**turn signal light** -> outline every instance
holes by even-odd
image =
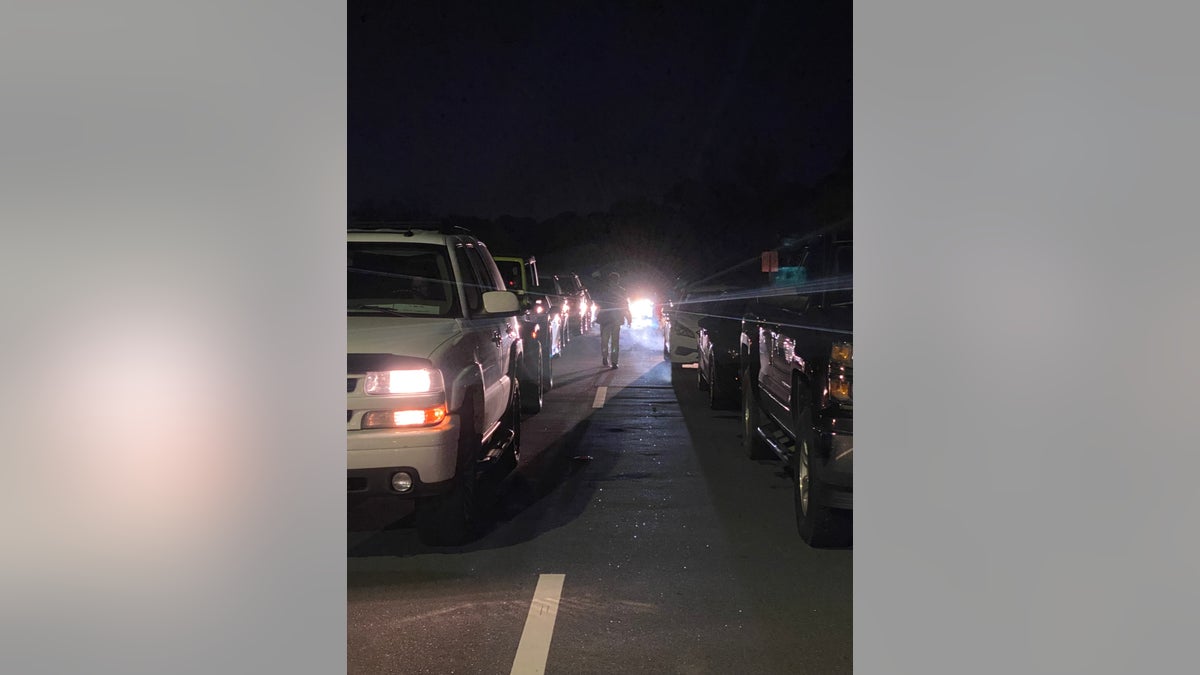
[[[447,415],[447,409],[443,404],[431,408],[410,410],[381,410],[368,412],[363,416],[362,425],[364,429],[405,427],[432,426],[441,423]]]

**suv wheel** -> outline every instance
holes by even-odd
[[[419,537],[423,543],[434,546],[463,544],[474,537],[478,530],[479,512],[477,495],[478,481],[477,464],[483,455],[482,438],[475,428],[473,400],[469,396],[460,411],[462,422],[459,435],[458,450],[458,462],[451,490],[447,493],[428,499],[419,506],[417,525]]]

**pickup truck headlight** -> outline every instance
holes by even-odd
[[[365,413],[362,419],[362,429],[368,429],[403,427],[432,426],[441,423],[447,415],[446,405],[438,405],[430,408],[403,410],[378,410]]]
[[[833,343],[831,350],[828,385],[828,391],[830,396],[841,403],[847,404],[852,402],[852,344],[847,342]]]
[[[852,344],[848,342],[837,342],[832,344],[831,353],[831,362],[848,366],[852,365]]]
[[[436,392],[444,390],[444,383],[441,372],[435,369],[420,369],[416,370],[375,371],[366,373],[364,385],[364,391],[369,395],[407,394],[426,393]]]

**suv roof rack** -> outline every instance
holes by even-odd
[[[433,231],[444,234],[474,235],[468,228],[458,225],[454,225],[445,220],[350,220],[347,231],[362,232],[379,231],[401,233],[417,231]]]

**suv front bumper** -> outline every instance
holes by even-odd
[[[362,495],[389,494],[399,496],[419,496],[438,493],[447,489],[455,474],[460,423],[458,415],[450,415],[434,428],[354,430],[347,432],[347,460],[348,493]],[[406,471],[413,477],[414,489],[400,494],[391,488],[391,476],[398,471]]]

